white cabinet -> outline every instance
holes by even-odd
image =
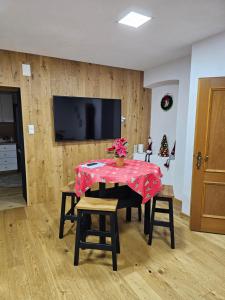
[[[16,148],[16,144],[7,144],[3,145],[0,145],[0,171],[6,171],[17,170],[17,159]]]
[[[137,153],[133,153],[133,159],[136,160],[140,160],[145,161],[146,152],[141,153],[135,152]]]
[[[12,96],[7,94],[3,94],[1,95],[0,96],[0,122],[12,122],[14,121],[13,114],[13,103]]]

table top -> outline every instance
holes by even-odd
[[[140,194],[143,198],[143,204],[149,200],[157,193],[161,190],[161,180],[162,174],[160,169],[157,165],[149,163],[143,161],[133,160],[125,160],[125,163],[123,167],[117,167],[114,159],[102,159],[98,160],[92,160],[85,163],[96,162],[100,162],[106,165],[99,167],[95,168],[91,168],[85,167],[83,163],[76,167],[76,171],[77,175],[75,189],[77,195],[80,196],[96,182],[115,183],[121,183],[126,184],[135,191]]]

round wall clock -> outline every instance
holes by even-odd
[[[173,100],[172,96],[168,95],[166,95],[162,98],[161,103],[161,108],[166,111],[170,109],[171,108],[173,104]]]

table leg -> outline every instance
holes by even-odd
[[[87,230],[91,229],[92,219],[91,221],[91,216],[86,214],[80,214],[82,215],[81,222],[81,226],[80,233],[81,239],[84,243],[86,239],[86,234],[85,234]]]
[[[145,204],[144,219],[144,234],[147,234],[145,235],[149,234],[150,226],[150,218],[151,204],[151,200],[146,203]]]
[[[104,197],[105,195],[105,190],[106,184],[101,182],[99,184],[99,195],[100,197]]]
[[[106,219],[105,215],[100,215],[99,218],[99,230],[102,231],[106,231]],[[99,186],[99,195],[100,197],[104,197],[105,193],[105,185],[106,187],[105,183],[101,183],[100,181]],[[106,237],[100,237],[100,242],[101,244],[105,244],[106,242]]]
[[[102,231],[106,231],[106,216],[104,215],[99,215],[99,230]],[[106,242],[106,237],[102,236],[99,238],[100,245],[101,244],[105,244]]]
[[[91,189],[88,189],[85,193],[86,198],[87,197],[90,197],[91,193]]]

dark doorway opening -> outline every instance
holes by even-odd
[[[27,199],[26,179],[25,160],[24,140],[23,129],[22,112],[20,90],[19,88],[8,88],[0,87],[0,210],[8,209],[25,206]]]

